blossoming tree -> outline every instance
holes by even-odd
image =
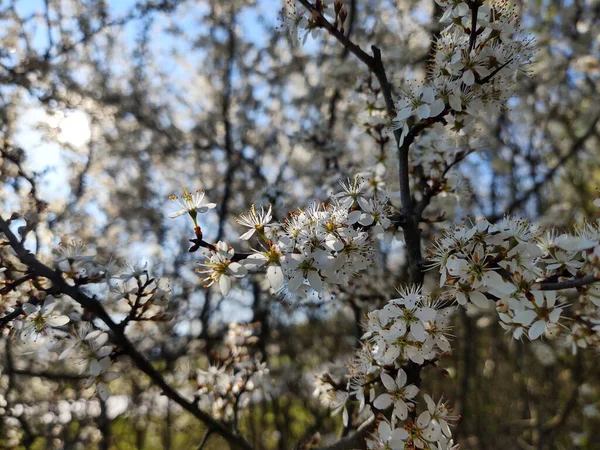
[[[202,189],[171,197],[176,209],[165,214],[183,225],[179,234],[190,241],[189,253],[198,263],[195,282],[222,300],[239,291],[252,291],[255,299],[292,306],[346,301],[357,317],[353,353],[335,367],[324,369],[315,377],[315,395],[343,422],[340,437],[323,439],[315,431],[293,445],[303,447],[451,450],[462,446],[454,431],[462,419],[449,400],[424,380],[430,370],[443,373],[458,329],[457,317],[480,313],[515,340],[534,343],[546,340],[557,342],[579,357],[594,358],[600,340],[600,222],[581,221],[569,230],[535,223],[527,218],[473,208],[474,216],[463,216],[459,207],[440,208],[441,198],[463,198],[470,188],[464,169],[481,155],[491,123],[502,120],[517,84],[526,82],[537,44],[522,26],[516,7],[503,1],[435,0],[441,27],[428,52],[423,76],[406,73],[401,87],[392,82],[385,54],[378,46],[362,47],[351,38],[356,2],[287,0],[281,16],[287,39],[295,45],[321,35],[331,35],[347,59],[360,64],[362,73],[354,81],[354,105],[360,112],[360,131],[380,153],[340,169],[340,155],[320,140],[321,129],[311,137],[317,147],[324,147],[330,176],[318,177],[320,192],[285,211],[275,186],[235,216],[239,238],[235,239],[223,219],[216,224],[209,219],[217,207],[226,219],[237,167],[256,155],[236,151],[231,96],[237,82],[232,62],[225,64],[222,106],[225,156],[228,161],[221,203]],[[4,281],[1,326],[8,339],[77,369],[77,375],[105,406],[118,379],[129,367],[146,375],[161,396],[199,421],[204,428],[200,448],[222,438],[234,449],[269,446],[243,422],[250,416],[267,412],[255,407],[278,392],[263,336],[269,322],[263,317],[247,323],[223,318],[218,338],[209,334],[210,298],[206,297],[200,315],[207,363],[187,354],[192,338],[171,349],[167,339],[159,345],[148,343],[148,334],[169,332],[172,338],[190,335],[190,326],[177,328],[182,308],[170,296],[192,297],[194,288],[182,295],[183,285],[158,275],[144,262],[126,264],[77,241],[64,240],[49,259],[32,237],[42,222],[42,205],[32,191],[33,206],[0,214]],[[230,18],[222,50],[234,51],[236,22],[234,8],[213,5],[212,15]],[[395,291],[384,278],[394,278],[387,260],[397,254],[404,255]],[[565,421],[570,402],[552,419],[537,428],[550,430]],[[156,128],[177,146],[178,134],[161,124]],[[576,142],[579,147],[595,132],[598,117]],[[15,356],[10,354],[7,366],[13,384]],[[153,361],[153,352],[162,354],[165,367]],[[533,179],[533,187],[525,195],[537,192],[543,183]],[[515,207],[527,201],[514,193]],[[600,206],[592,197],[587,207]],[[285,176],[284,163],[277,178]]]

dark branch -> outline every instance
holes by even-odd
[[[587,276],[573,279],[560,282],[537,283],[532,286],[532,289],[537,290],[547,291],[556,290],[561,290],[582,287],[600,281],[600,279],[594,275],[589,275]]]

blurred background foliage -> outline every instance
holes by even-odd
[[[207,240],[235,242],[240,230],[232,219],[255,203],[273,203],[278,221],[290,210],[327,198],[340,180],[376,163],[389,168],[383,177],[392,190],[397,186],[394,144],[385,136],[386,124],[368,130],[364,125],[365,100],[354,88],[370,78],[365,68],[323,31],[307,38],[305,45],[292,45],[279,17],[282,4],[274,0],[4,0],[0,2],[0,202],[2,210],[40,216],[30,247],[43,258],[61,240],[82,240],[102,255],[114,254],[122,261],[148,260],[157,274],[171,280],[173,321],[137,324],[127,331],[136,344],[177,386],[215,358],[228,322],[257,323],[258,343],[255,349],[270,366],[269,388],[255,394],[243,413],[240,429],[256,449],[289,449],[320,445],[348,432],[313,395],[315,372],[342,376],[343,362],[357,344],[363,314],[383,304],[406,278],[402,244],[382,249],[381,264],[333,298],[301,303],[273,298],[259,276],[244,281],[224,300],[217,291],[203,289],[193,269],[199,255],[186,253],[192,230],[188,221],[169,221],[167,196],[184,188],[205,189],[209,199],[219,205],[201,224]],[[592,204],[600,184],[599,156],[600,8],[599,0],[522,0],[515,3],[539,50],[529,78],[519,77],[505,113],[479,125],[479,147],[457,171],[466,180],[464,197],[439,197],[428,212],[434,218],[445,212],[447,223],[426,225],[423,245],[443,226],[470,214],[498,220],[507,212],[531,216],[541,224],[563,228],[598,215]],[[600,367],[595,353],[578,353],[556,341],[516,342],[505,336],[491,314],[468,310],[455,314],[453,353],[422,373],[428,392],[445,393],[461,418],[454,431],[463,449],[600,449]],[[0,449],[194,449],[201,445],[205,430],[130,367],[113,385],[113,397],[105,403],[85,388],[75,369],[43,355],[34,358],[5,331],[0,342]],[[350,14],[344,31],[365,50],[375,43],[381,49],[390,79],[397,88],[426,74],[429,52],[440,28],[434,0],[346,0]],[[228,447],[218,436],[209,437],[205,449]],[[0,302],[0,311],[10,304],[8,296]]]

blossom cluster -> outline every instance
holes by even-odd
[[[109,337],[107,333],[95,328],[91,323],[83,322],[77,327],[72,335],[68,338],[67,343],[62,353],[60,354],[59,359],[68,359],[80,368],[80,372],[88,376],[86,383],[86,388],[94,386],[101,399],[105,400],[109,397],[111,392],[109,383],[119,377],[118,372],[111,370],[112,364],[111,354],[113,353],[113,346],[107,345]]]
[[[83,318],[67,297],[51,295],[41,289],[31,289],[28,294],[29,300],[19,308],[11,308],[15,318],[9,322],[11,331],[21,344],[36,343],[43,344],[46,350],[58,354],[60,360],[70,361],[87,378],[85,386],[95,388],[101,399],[106,400],[111,392],[109,383],[119,376],[114,369],[113,346],[108,344],[109,334]],[[122,317],[120,325],[124,330],[131,321],[163,321],[169,319],[169,286],[161,279],[151,275],[146,263],[127,264],[120,266],[112,257],[106,262],[100,261],[94,251],[79,241],[62,242],[55,250],[53,265],[64,281],[71,286],[84,286],[99,292],[104,292],[104,303],[112,312]],[[59,307],[64,309],[68,314],[59,311]]]
[[[240,216],[236,221],[249,230],[240,236],[241,241],[257,237],[261,247],[251,254],[236,255],[235,251],[225,242],[221,241],[214,245],[208,245],[209,253],[199,272],[205,274],[205,286],[217,284],[224,296],[229,293],[233,279],[243,277],[253,270],[264,269],[272,291],[300,297],[306,297],[313,292],[320,296],[332,286],[347,284],[356,274],[367,269],[374,259],[377,241],[390,244],[398,228],[392,223],[390,203],[397,194],[388,192],[360,177],[360,175],[341,183],[342,190],[331,197],[329,203],[313,203],[308,208],[295,211],[282,223],[274,223],[270,206],[266,212],[263,206],[259,211],[253,205],[248,213]],[[197,213],[195,209],[189,211],[190,215]]]
[[[362,347],[347,364],[348,370],[346,383],[337,383],[326,373],[317,380],[325,386],[318,391],[334,412],[342,412],[344,424],[349,422],[347,403],[351,401],[359,401],[359,412],[366,408],[383,413],[385,417],[369,437],[367,443],[369,449],[399,449],[410,448],[433,449],[454,449],[450,424],[457,419],[442,399],[436,402],[409,380],[407,373],[411,364],[422,365],[427,361],[432,361],[450,350],[450,329],[449,320],[451,308],[447,308],[445,303],[434,300],[416,287],[399,288],[400,297],[392,299],[382,308],[368,313]],[[424,398],[425,408],[417,415],[419,393]]]
[[[411,126],[429,119],[443,117],[451,129],[464,134],[471,130],[475,119],[483,113],[488,116],[501,108],[508,94],[508,87],[518,72],[529,63],[533,55],[531,42],[519,29],[518,16],[512,7],[501,1],[496,1],[489,5],[449,0],[435,0],[445,10],[440,22],[449,22],[437,41],[429,75],[424,84],[407,87],[396,103],[397,114],[393,121],[393,128],[400,131],[401,146]],[[475,14],[477,23],[471,23]]]
[[[368,446],[372,449],[455,449],[450,426],[456,418],[442,400],[436,403],[410,380],[408,374],[411,369],[437,361],[442,355],[451,351],[449,318],[455,307],[470,304],[486,310],[495,303],[500,325],[518,339],[525,335],[534,340],[543,335],[553,338],[564,328],[573,348],[598,347],[600,328],[600,290],[593,282],[600,279],[600,222],[583,224],[572,234],[545,231],[523,219],[507,217],[495,226],[484,219],[463,223],[446,230],[430,252],[430,266],[439,268],[441,295],[424,294],[421,287],[407,287],[399,289],[400,297],[392,299],[382,308],[368,313],[362,346],[347,364],[347,382],[335,382],[328,373],[320,375],[318,392],[335,413],[342,412],[344,424],[349,422],[348,402],[359,402],[359,412],[366,410],[383,414],[375,431],[369,435]],[[556,291],[574,287],[579,290],[579,311],[566,318],[567,304]],[[427,407],[419,413],[419,394],[423,395]]]
[[[289,35],[293,46],[297,45],[300,41],[304,44],[309,36],[315,37],[318,29],[314,19],[305,13],[304,8],[299,6],[298,0],[285,0],[283,8],[281,12],[282,20],[282,27]],[[345,6],[345,0],[317,0],[315,7],[323,13],[328,12],[333,12],[332,22],[334,22],[334,26],[344,33],[344,23],[348,16],[348,12]],[[300,39],[301,33],[305,35]]]
[[[382,420],[379,424],[376,431],[371,434],[367,442],[367,449],[381,449],[402,450],[407,449],[456,450],[460,447],[454,444],[451,434],[450,424],[457,419],[451,412],[441,398],[437,403],[427,394],[423,394],[426,407],[414,421],[410,421],[403,426],[395,427],[389,420]],[[395,405],[392,417],[396,417],[396,408],[403,412],[405,406],[414,404],[414,397],[419,390],[412,384],[406,386],[406,374],[401,368],[395,380],[387,374],[382,374],[382,381],[388,392],[380,395],[378,399],[382,398],[381,404]]]
[[[555,282],[558,290],[563,287],[559,283],[580,280],[587,274],[592,274],[588,284],[595,281],[598,271],[598,255],[600,251],[600,224],[586,224],[576,230],[576,234],[559,234],[553,231],[545,231],[525,220],[507,216],[501,223],[494,225],[483,219],[470,223],[464,223],[446,231],[431,253],[431,263],[440,270],[440,286],[445,287],[444,297],[455,301],[461,305],[472,303],[481,308],[488,308],[494,300],[501,324],[516,340],[525,335],[534,340],[545,334],[549,337],[555,336],[562,329],[566,330],[574,347],[598,346],[600,328],[598,318],[600,313],[597,287],[584,284],[571,286],[580,288],[582,310],[572,317],[565,317],[566,300],[551,289]],[[564,288],[571,287],[567,282]]]
[[[419,288],[408,288],[399,291],[401,296],[395,299],[391,299],[384,308],[370,312],[366,329],[375,350],[374,356],[379,364],[384,365],[393,364],[400,359],[404,361],[412,361],[417,364],[422,364],[427,360],[433,360],[437,354],[450,351],[450,345],[447,336],[449,329],[448,319],[450,314],[442,309],[437,309],[444,304],[433,300],[429,296],[421,294]]]
[[[84,284],[101,283],[111,278],[117,268],[114,260],[110,260],[105,264],[101,264],[97,261],[95,253],[91,251],[84,243],[76,241],[61,242],[55,249],[55,254],[54,263],[57,269],[61,271],[64,279],[70,284],[75,284],[80,285]]]
[[[249,348],[256,340],[252,324],[246,325],[231,322],[224,339],[225,351],[218,356],[219,361],[205,369],[197,371],[196,378],[197,386],[196,397],[199,407],[212,413],[214,417],[225,420],[233,420],[236,409],[243,409],[251,403],[251,395],[263,382],[269,371],[265,363],[249,352]]]

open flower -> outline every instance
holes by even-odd
[[[23,321],[14,323],[21,331],[21,338],[25,339],[31,336],[36,340],[41,336],[51,334],[53,327],[59,327],[68,323],[70,319],[66,316],[53,311],[56,305],[55,300],[52,296],[48,296],[41,307],[32,303],[25,303],[22,307],[23,311],[27,316]]]
[[[93,261],[96,255],[90,252],[85,244],[80,241],[72,241],[68,242],[62,242],[56,247],[55,251],[57,255],[54,261],[58,268],[64,272],[69,272],[72,268],[71,266],[76,263],[88,263]]]
[[[380,449],[403,450],[405,447],[404,441],[409,438],[409,433],[403,428],[392,429],[391,425],[386,421],[382,421],[379,425],[377,431],[371,435],[370,439],[367,442],[367,447],[372,450],[376,449]]]
[[[534,340],[541,336],[549,325],[557,323],[560,318],[564,305],[556,305],[557,296],[555,291],[532,291],[534,302],[526,301],[524,310],[517,313],[513,319],[514,323],[524,326],[530,326],[528,333],[529,339]]]
[[[180,208],[179,210],[169,215],[170,218],[175,218],[188,213],[193,219],[195,226],[197,226],[196,219],[198,213],[204,213],[216,207],[216,203],[209,203],[205,201],[205,193],[203,190],[197,191],[193,194],[186,189],[185,188],[182,196],[178,198],[177,196],[171,195],[169,199],[175,202]]]
[[[418,418],[417,422],[420,427],[427,430],[429,437],[434,437],[436,441],[441,431],[446,438],[451,438],[451,434],[450,423],[458,421],[458,417],[450,414],[450,410],[444,402],[442,397],[436,404],[433,400],[427,393],[424,396],[427,406],[427,410],[421,413]]]
[[[399,370],[395,381],[388,373],[381,372],[381,381],[388,392],[383,393],[376,398],[373,404],[378,410],[384,410],[393,404],[393,415],[401,420],[405,420],[408,415],[408,411],[411,409],[414,402],[412,399],[418,394],[419,388],[413,384],[406,385],[407,375],[404,370],[400,369]]]
[[[119,377],[118,373],[114,371],[110,371],[111,363],[110,358],[104,358],[94,365],[91,365],[89,369],[89,374],[90,378],[86,381],[85,386],[87,389],[95,384],[96,391],[101,399],[106,401],[112,392],[108,384]]]
[[[346,207],[349,208],[360,199],[365,199],[366,197],[368,187],[368,182],[359,176],[355,176],[353,180],[347,179],[347,183],[339,179],[339,183],[343,190],[343,192],[338,193],[334,196]]]
[[[257,252],[251,255],[242,262],[246,268],[253,269],[267,265],[266,275],[273,292],[277,292],[280,290],[284,280],[284,276],[281,264],[281,259],[284,255],[276,245],[270,245],[269,250],[262,252]]]
[[[261,206],[260,212],[257,212],[254,205],[252,205],[249,213],[240,215],[240,217],[235,219],[240,225],[250,228],[247,232],[240,236],[240,240],[248,240],[257,232],[261,235],[263,235],[266,227],[272,219],[272,207],[270,204],[266,214],[263,207]]]
[[[436,92],[432,86],[420,86],[410,92],[407,92],[405,96],[396,102],[395,106],[397,113],[396,117],[392,120],[392,129],[397,130],[401,130],[399,146],[403,144],[404,139],[408,133],[409,129],[407,121],[411,116],[415,115],[418,121],[431,117],[435,117],[442,113],[445,107],[444,101],[440,98],[436,98]]]
[[[233,249],[224,242],[220,240],[215,246],[214,250],[211,254],[209,261],[201,265],[208,269],[200,272],[209,275],[204,279],[205,287],[210,287],[217,282],[223,296],[227,296],[231,288],[231,277],[240,278],[247,274],[247,268],[237,262],[233,262],[232,259],[235,253]]]

